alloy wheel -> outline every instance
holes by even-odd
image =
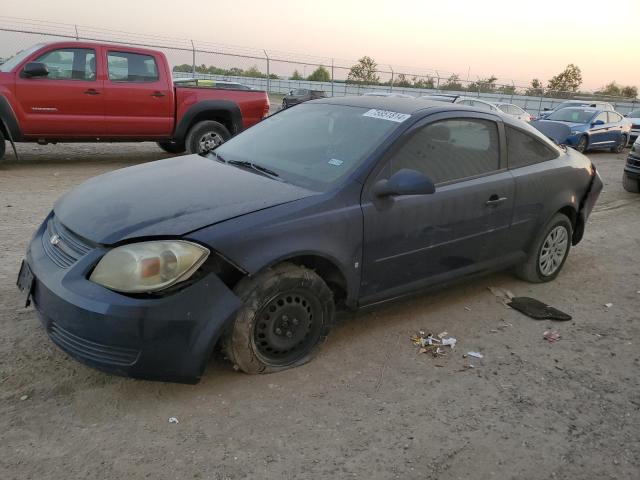
[[[538,263],[540,272],[545,276],[550,276],[554,274],[562,264],[567,252],[569,244],[568,232],[565,226],[561,225],[557,225],[548,234],[541,248]]]

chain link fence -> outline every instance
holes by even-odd
[[[6,59],[23,49],[37,43],[71,40],[106,42],[151,48],[162,52],[167,56],[176,78],[195,78],[237,82],[275,94],[286,94],[292,90],[302,88],[325,91],[329,96],[359,95],[371,92],[393,92],[416,96],[438,93],[445,93],[476,97],[490,102],[513,103],[536,116],[545,109],[552,109],[561,102],[570,99],[598,100],[610,102],[617,111],[624,114],[640,108],[640,104],[637,99],[568,92],[549,91],[545,89],[533,90],[512,80],[494,78],[486,79],[463,77],[455,73],[389,65],[385,67],[378,65],[373,76],[378,78],[376,83],[349,82],[349,72],[356,61],[228,45],[189,39],[143,34],[76,25],[0,16],[0,59]]]

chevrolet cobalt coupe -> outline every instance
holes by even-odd
[[[31,299],[51,339],[70,355],[94,367],[130,376],[191,382],[199,380],[216,344],[221,346],[230,360],[246,373],[268,373],[303,364],[313,356],[333,325],[335,308],[355,309],[476,274],[512,267],[526,281],[547,282],[559,275],[571,247],[581,240],[587,219],[603,186],[592,162],[575,150],[558,147],[530,126],[504,115],[438,102],[362,96],[315,100],[272,116],[215,149],[208,157],[185,156],[127,168],[90,179],[62,197],[35,233],[17,281],[28,303]]]

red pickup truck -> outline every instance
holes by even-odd
[[[174,85],[170,67],[164,54],[156,51],[117,45],[73,41],[36,45],[21,52],[0,65],[0,159],[4,153],[6,141],[47,143],[101,141],[156,141],[163,150],[173,153],[203,153],[258,122],[268,114],[269,102],[266,92],[253,90],[217,89],[213,87],[195,87]]]

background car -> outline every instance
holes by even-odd
[[[626,191],[634,193],[640,193],[640,136],[632,146],[625,165],[623,175],[623,186]]]
[[[450,103],[454,103],[459,98],[463,98],[459,95],[455,94],[430,94],[428,95],[424,95],[417,98],[428,100],[446,102]]]
[[[640,135],[640,110],[636,110],[624,115],[632,124],[630,135],[630,142],[634,142]]]
[[[540,112],[539,118],[542,119],[548,117],[552,113],[559,110],[566,108],[573,107],[589,107],[596,108],[601,110],[610,111],[615,111],[614,107],[608,102],[604,102],[588,100],[568,100],[561,103],[553,108],[544,108],[542,112]]]
[[[531,122],[533,126],[560,144],[570,146],[581,152],[591,149],[610,149],[614,152],[619,153],[626,147],[630,135],[631,123],[620,114],[613,111],[607,111],[590,107],[570,107],[555,111],[546,118]]]
[[[303,88],[291,90],[283,99],[282,104],[282,108],[285,109],[291,106],[305,102],[311,100],[323,98],[327,98],[327,93],[321,90],[316,90],[304,89]]]
[[[534,119],[531,114],[530,114],[517,105],[508,103],[496,103],[497,108],[504,113],[512,116],[527,123]]]

